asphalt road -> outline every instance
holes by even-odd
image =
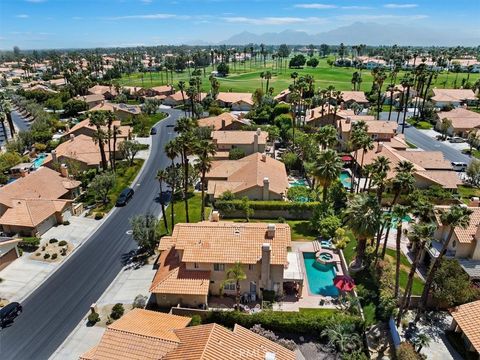
[[[158,202],[158,183],[155,178],[157,170],[168,165],[169,161],[163,150],[166,143],[175,136],[173,128],[165,126],[174,124],[183,113],[175,110],[165,110],[172,115],[157,125],[158,133],[153,138],[151,153],[142,173],[134,187],[135,195],[125,207],[115,209],[98,230],[74,253],[67,259],[63,265],[23,302],[23,312],[10,327],[0,330],[0,359],[5,360],[9,359],[22,360],[33,359],[38,360],[47,359],[58,347],[87,313],[91,304],[97,301],[102,294],[122,269],[121,255],[137,247],[131,236],[126,234],[129,229],[129,219],[134,215],[148,212],[160,215],[160,206]]]

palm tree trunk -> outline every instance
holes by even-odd
[[[365,253],[366,245],[366,239],[364,238],[360,238],[358,239],[357,250],[357,254],[355,260],[355,264],[357,268],[361,267]]]
[[[399,294],[399,290],[400,268],[400,254],[401,241],[402,223],[402,219],[397,219],[397,225],[396,246],[396,263],[395,284],[395,288],[394,295],[395,299],[397,299]]]
[[[117,138],[117,134],[114,128],[113,139],[113,151],[112,166],[114,173],[116,170],[116,148]]]
[[[7,112],[7,121],[9,125],[11,137],[13,140],[15,133],[15,129],[12,118],[11,113],[12,112]]]
[[[188,198],[188,185],[189,167],[189,163],[188,158],[186,152],[184,152],[184,164],[185,168],[184,175],[184,200],[185,210],[186,222],[189,223],[189,217]]]
[[[432,286],[434,276],[442,261],[452,237],[455,229],[456,228],[452,226],[449,232],[447,240],[443,244],[442,248],[438,256],[435,260],[428,274],[424,287],[416,316],[414,321],[417,322],[422,314],[425,310],[431,286]]]
[[[166,215],[165,210],[165,206],[162,195],[163,195],[163,191],[162,184],[163,180],[161,179],[160,178],[159,184],[160,196],[160,200],[162,215],[164,223],[165,229],[166,229],[166,233],[168,233],[168,224]]]
[[[205,181],[206,171],[204,170],[202,170],[202,174],[201,183],[202,187],[201,192],[201,220],[204,221],[205,219]]]
[[[402,134],[404,134],[405,123],[406,119],[406,115],[408,108],[408,102],[410,91],[410,86],[407,86],[407,90],[406,97],[404,104],[404,110],[402,128]]]
[[[323,194],[323,199],[322,199],[324,204],[326,204],[328,195],[328,186],[329,186],[328,184],[324,184],[323,191],[322,196]]]
[[[171,199],[170,203],[171,209],[171,230],[173,234],[174,224],[175,226],[174,216],[174,212],[175,194],[175,181],[172,181],[171,188]],[[175,165],[174,163],[174,159],[172,159],[171,162],[172,169],[174,169]]]
[[[390,94],[390,105],[389,110],[388,121],[390,121],[391,117],[392,110],[393,104],[393,91],[391,91]]]
[[[101,156],[102,167],[105,172],[108,168],[108,166],[105,151],[103,141],[99,140],[99,148]]]
[[[386,225],[387,227],[387,229],[385,235],[385,239],[383,245],[381,257],[383,260],[385,257],[388,240],[389,235],[391,228],[391,222],[387,221]]]

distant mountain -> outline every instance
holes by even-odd
[[[244,45],[251,43],[263,43],[271,45],[278,45],[284,43],[291,45],[298,45],[319,44],[323,43],[330,44],[338,44],[342,42],[346,44],[389,45],[395,45],[428,46],[432,45],[439,46],[455,46],[459,45],[470,46],[476,46],[480,45],[480,36],[473,34],[466,34],[459,31],[450,31],[446,29],[438,30],[425,27],[408,24],[385,24],[356,22],[350,25],[341,27],[330,31],[313,34],[309,34],[302,31],[286,30],[278,33],[272,32],[260,34],[256,34],[246,31],[236,34],[218,44]]]

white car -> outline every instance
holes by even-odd
[[[462,162],[451,162],[452,167],[454,171],[458,171],[462,172],[466,171],[466,170],[468,166],[466,163]]]
[[[452,143],[461,143],[465,142],[465,139],[464,139],[460,137],[453,137],[449,139],[449,142]]]

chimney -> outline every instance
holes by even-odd
[[[264,290],[270,290],[271,288],[270,270],[271,260],[271,247],[269,243],[264,243],[262,244],[261,267],[261,279],[262,285]]]
[[[70,141],[73,141],[75,137],[75,135],[74,134],[70,134]]]
[[[349,124],[351,122],[351,118],[349,117],[347,117],[346,120],[346,124]]]
[[[378,153],[382,152],[383,148],[383,142],[378,142],[376,153]]]
[[[68,168],[66,164],[61,164],[60,168],[60,172],[62,177],[68,178],[69,174],[68,172]]]
[[[226,125],[226,123],[224,119],[222,119],[221,122],[221,130],[224,130]]]
[[[215,211],[212,212],[211,217],[211,221],[214,222],[219,222],[220,216],[219,212],[215,210]]]
[[[54,163],[57,162],[57,157],[56,150],[52,150],[51,152],[52,160]]]
[[[262,199],[265,200],[269,200],[269,179],[268,177],[264,177],[263,182],[263,195]],[[264,156],[263,153],[262,156]]]
[[[267,237],[271,239],[273,239],[275,237],[276,229],[276,225],[272,223],[269,223],[267,226]],[[267,180],[268,182],[268,177]]]
[[[102,106],[106,103],[105,102],[103,99],[101,102],[101,106]]]
[[[259,137],[261,134],[261,129],[259,128],[257,128],[256,133]]]

